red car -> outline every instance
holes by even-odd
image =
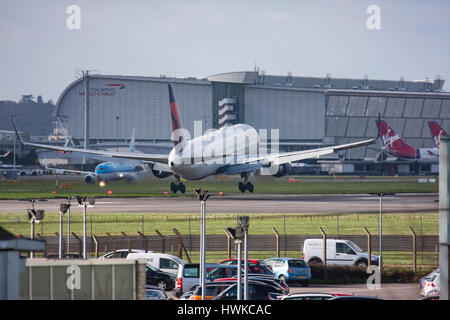
[[[226,259],[220,262],[219,263],[219,264],[232,265],[237,265],[237,259],[235,258],[231,258],[233,259]],[[248,259],[248,264],[251,265],[265,265],[261,259]],[[242,264],[244,263],[244,259],[242,259]]]

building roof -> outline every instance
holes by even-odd
[[[313,77],[293,76],[290,72],[286,75],[267,75],[263,72],[251,71],[238,71],[219,74],[208,76],[207,79],[212,82],[222,82],[239,83],[251,85],[256,85],[282,87],[304,88],[327,89],[338,89],[369,90],[423,92],[437,92],[441,91],[445,80],[441,79],[429,79],[410,81],[405,81],[404,79],[394,80],[377,80],[364,77],[360,79],[338,78],[331,78],[330,76],[322,77]]]
[[[0,228],[0,251],[12,250],[19,251],[43,251],[45,246],[45,242],[38,240],[32,240],[28,238],[17,237],[13,234],[1,227]]]

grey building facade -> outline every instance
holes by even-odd
[[[153,147],[164,145],[170,147],[171,130],[167,84],[172,82],[180,110],[183,127],[194,133],[194,121],[201,121],[203,131],[235,123],[246,123],[258,129],[279,129],[280,150],[290,151],[344,143],[370,138],[377,135],[376,120],[379,113],[406,142],[416,148],[433,147],[433,141],[426,122],[435,119],[448,131],[450,127],[450,93],[442,91],[444,80],[405,81],[359,79],[337,79],[329,77],[294,77],[290,73],[286,76],[271,76],[259,71],[245,71],[213,75],[203,79],[189,78],[145,77],[96,75],[89,76],[89,141],[91,146],[103,147],[109,144],[114,145],[119,141],[122,145],[129,139],[133,128],[136,128],[137,147],[147,152]],[[56,107],[56,116],[64,118],[69,126],[69,135],[76,139],[83,140],[84,90],[84,80],[80,78],[69,85],[59,97]],[[339,155],[331,155],[328,159],[356,161],[372,161],[380,151],[380,146],[374,145],[345,151]]]

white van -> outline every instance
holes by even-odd
[[[147,260],[147,263],[154,267],[159,269],[162,271],[170,273],[176,276],[180,266],[186,264],[186,262],[176,256],[169,254],[150,252],[139,252],[135,253],[129,253],[125,259],[143,259]]]
[[[358,247],[354,242],[347,240],[327,239],[327,257],[326,261],[327,265],[337,265],[350,266],[367,267],[368,263],[368,254]],[[305,239],[303,247],[303,258],[308,264],[319,263],[323,263],[323,239]],[[371,265],[379,265],[379,256],[371,254]]]

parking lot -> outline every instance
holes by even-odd
[[[366,284],[362,284],[326,285],[311,285],[308,287],[290,286],[290,293],[312,293],[321,292],[345,294],[352,294],[360,296],[365,296],[376,297],[391,300],[416,300],[422,297],[419,292],[419,285],[416,283],[404,283],[400,284],[396,283],[388,283],[386,284],[381,284],[381,289],[368,289]]]

